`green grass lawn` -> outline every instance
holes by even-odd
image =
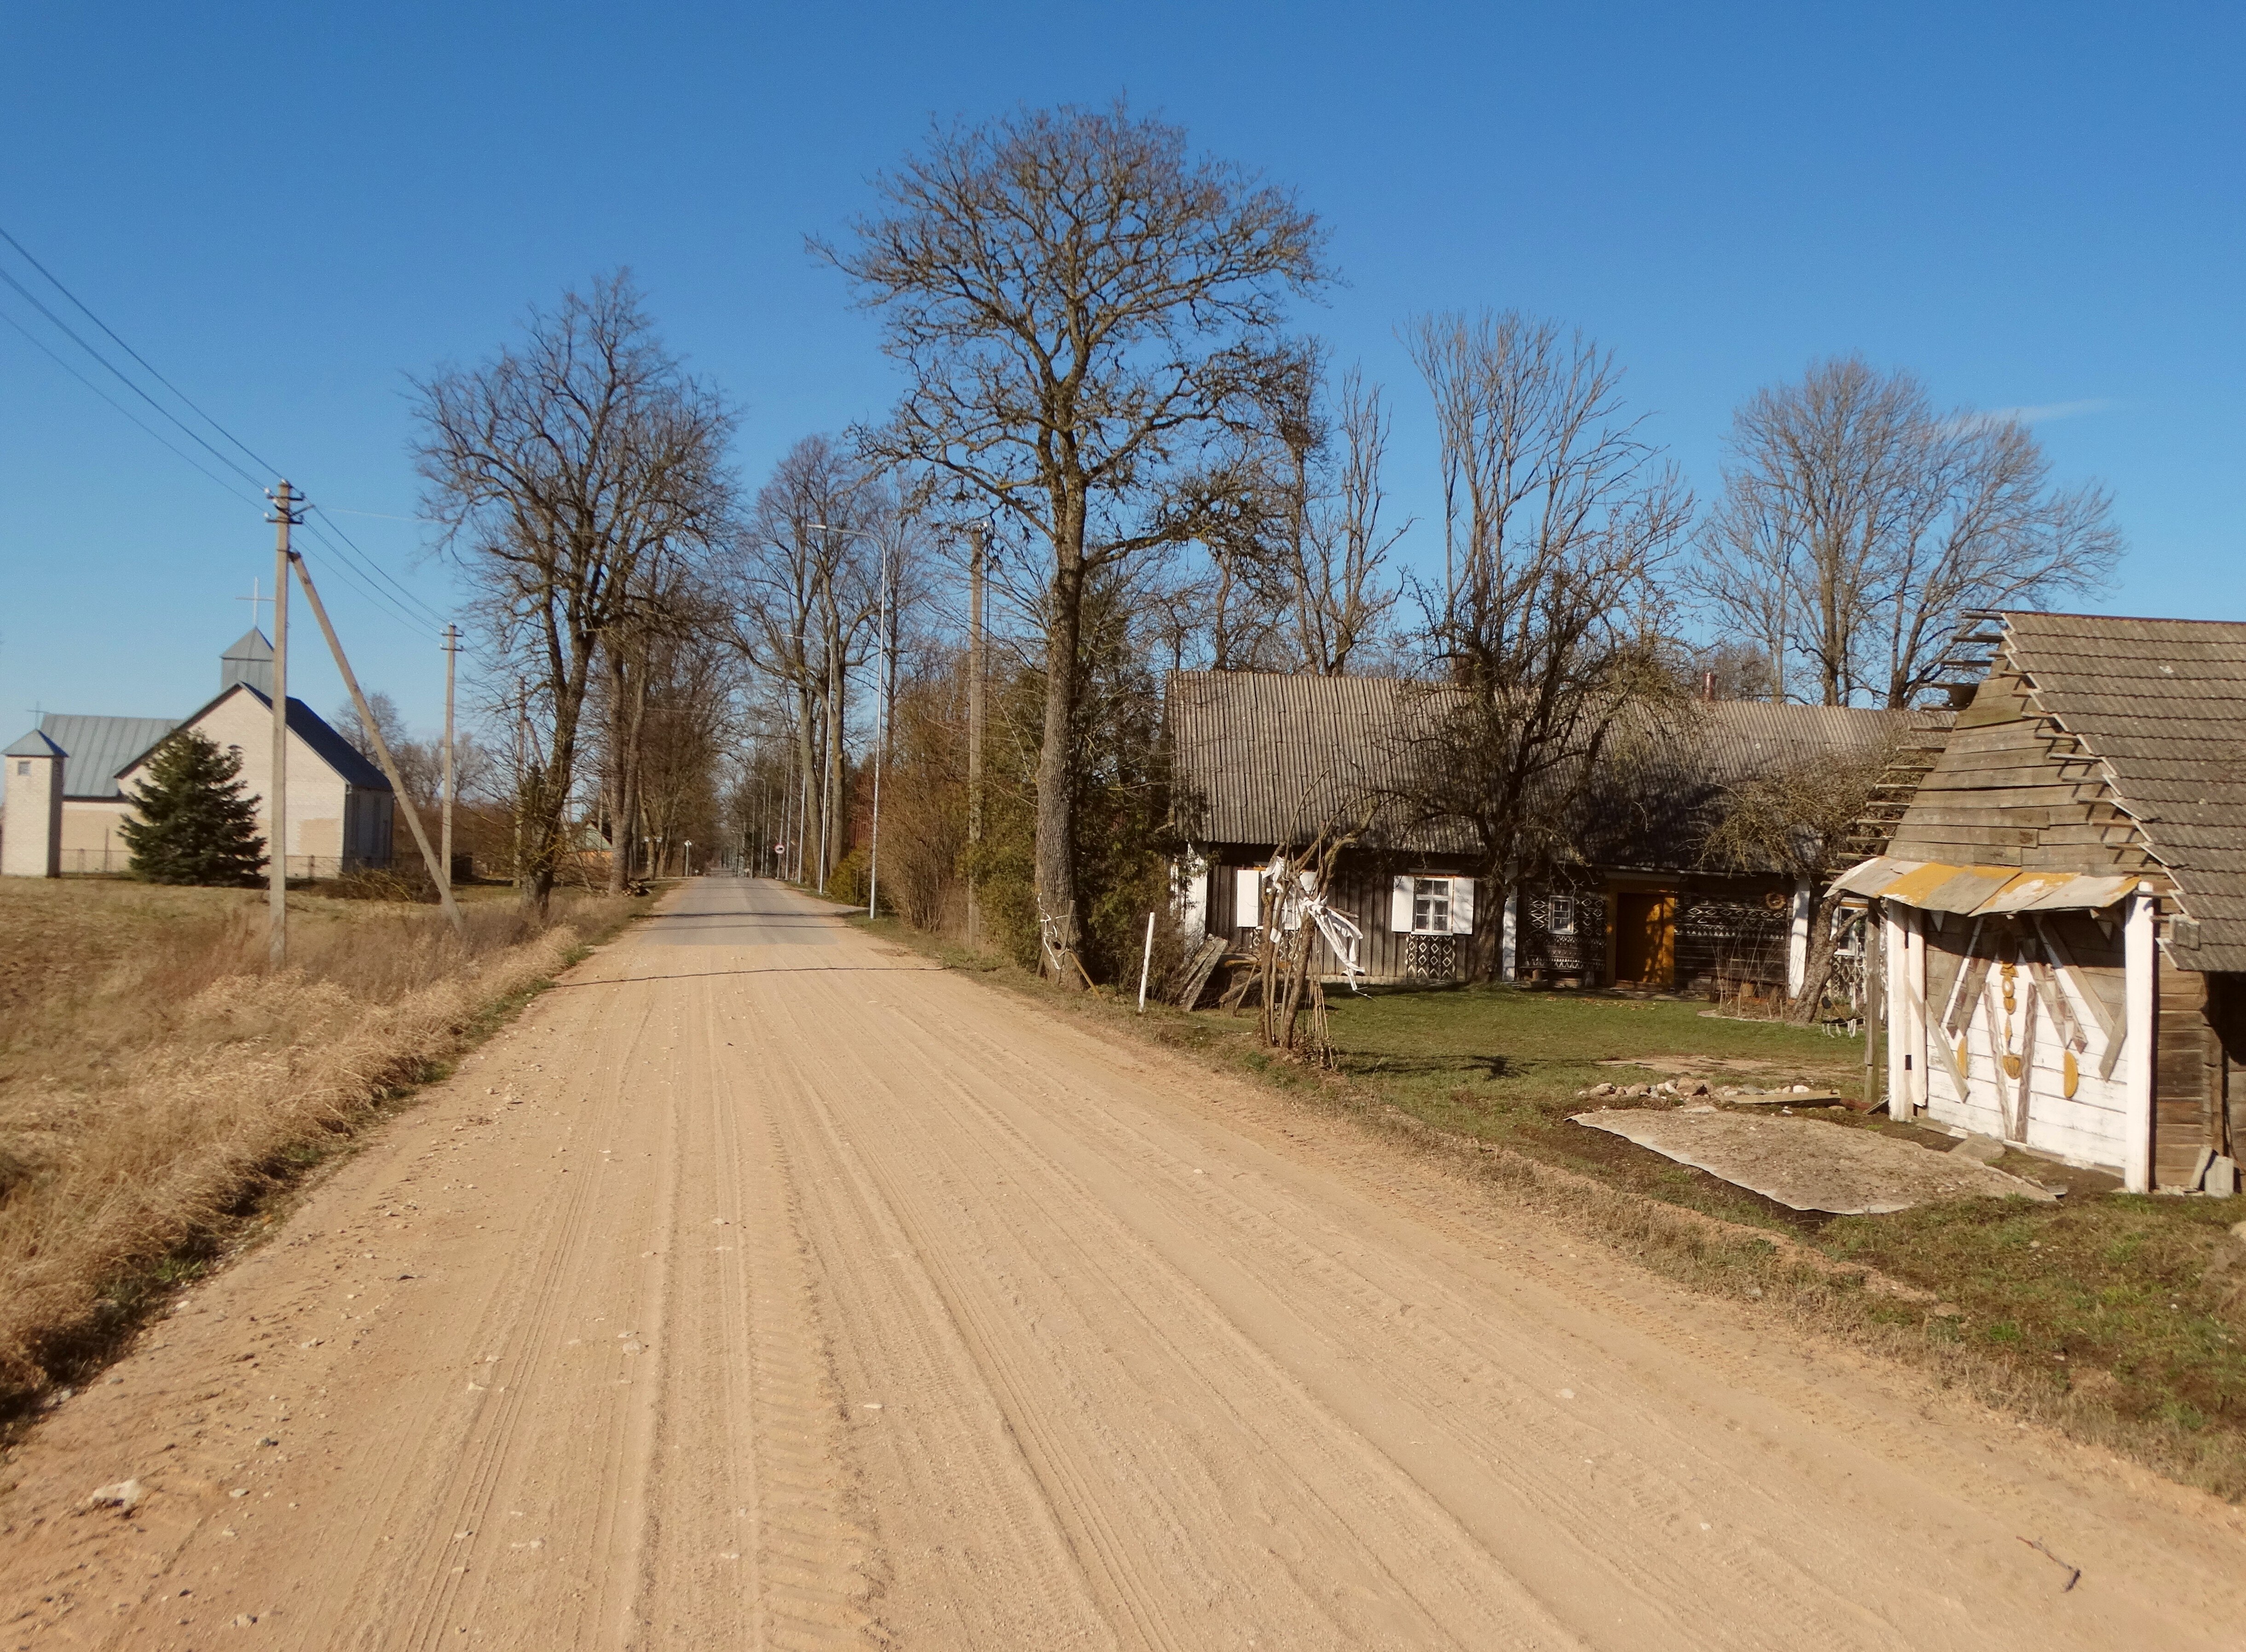
[[[1632,1247],[1666,1274],[1702,1288],[1798,1303],[1820,1322],[1907,1354],[1990,1395],[2233,1498],[2246,1497],[2246,1244],[2229,1235],[2246,1201],[2127,1196],[2110,1179],[2011,1152],[2003,1169],[2070,1189],[2059,1204],[1972,1199],[1920,1207],[1895,1215],[1829,1217],[1796,1212],[1569,1119],[1596,1083],[1637,1084],[1678,1076],[1763,1087],[1800,1083],[1861,1099],[1866,1083],[1861,1043],[1777,1023],[1715,1019],[1704,1003],[1501,987],[1378,990],[1329,999],[1336,1069],[1331,1073],[1259,1046],[1254,1015],[1151,1006],[1143,1018],[1120,998],[1053,992],[1011,966],[996,966],[902,931],[886,920],[875,928],[995,982],[1306,1098],[1363,1110],[1385,1105],[1453,1137],[1595,1180],[1622,1196],[1603,1211],[1581,1200],[1545,1201],[1542,1207]],[[1634,1221],[1610,1207],[1677,1207],[1812,1247],[1835,1266],[1819,1275],[1787,1266],[1787,1246],[1680,1239],[1674,1226]],[[1876,1129],[1937,1149],[1946,1139],[1840,1107],[1811,1114],[1837,1129]],[[1934,1302],[1861,1288],[1864,1268],[1930,1294]]]

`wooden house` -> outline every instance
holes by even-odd
[[[1448,979],[1463,974],[1474,936],[1493,946],[1500,978],[1591,987],[1620,983],[1685,992],[1792,989],[1800,984],[1814,891],[1789,872],[1705,865],[1702,848],[1734,786],[1834,753],[1868,753],[1913,727],[1937,735],[1948,715],[1731,702],[1685,704],[1656,739],[1619,743],[1577,833],[1582,861],[1494,900],[1473,835],[1461,821],[1411,821],[1393,799],[1409,792],[1414,721],[1439,714],[1449,689],[1399,679],[1187,671],[1170,676],[1167,707],[1176,831],[1191,846],[1176,875],[1185,928],[1245,942],[1256,932],[1263,878],[1276,854],[1301,848],[1334,821],[1361,822],[1365,830],[1338,864],[1330,902],[1364,931],[1359,960],[1373,982]]]
[[[2246,1088],[2235,1075],[2246,1053],[2246,623],[2010,612],[1991,616],[1981,638],[1993,653],[1946,749],[1921,784],[1882,856],[1847,873],[1841,887],[1877,902],[1885,943],[1890,1112],[1980,1132],[2037,1152],[2119,1173],[2128,1189],[2234,1189],[2236,1146],[2246,1125]]]

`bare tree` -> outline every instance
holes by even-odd
[[[1941,656],[1969,612],[1985,608],[2038,605],[2102,582],[2123,548],[2104,492],[2093,485],[2058,490],[2039,444],[2019,420],[1962,411],[1937,413],[1922,381],[1904,371],[1882,375],[1855,355],[1814,364],[1800,381],[1759,391],[1735,415],[1723,497],[1701,530],[1702,557],[1691,581],[1705,608],[1721,624],[1753,639],[1780,667],[1774,696],[1799,682],[1802,695],[1834,706],[1863,697],[1902,708],[1942,676]]]
[[[1465,828],[1479,848],[1482,875],[1500,889],[1575,858],[1602,761],[1627,742],[1660,738],[1663,711],[1678,695],[1663,636],[1662,575],[1691,519],[1690,495],[1622,411],[1618,372],[1610,355],[1582,335],[1513,314],[1424,317],[1410,339],[1437,406],[1446,500],[1446,563],[1443,586],[1419,593],[1437,664],[1447,678],[1399,732],[1408,819]],[[1474,973],[1486,976],[1495,956],[1487,924],[1477,925]]]
[[[916,578],[917,550],[895,494],[822,436],[798,441],[760,490],[728,574],[737,645],[780,697],[797,753],[796,806],[806,826],[797,841],[819,845],[799,870],[821,884],[845,852],[850,692],[854,672],[868,663],[876,647],[882,569],[899,588]]]
[[[1389,528],[1380,520],[1386,496],[1381,480],[1391,425],[1378,385],[1367,385],[1359,369],[1352,366],[1342,376],[1331,414],[1306,425],[1319,439],[1314,456],[1295,452],[1293,521],[1288,578],[1296,651],[1302,668],[1324,675],[1344,675],[1376,638],[1401,592],[1383,576],[1389,554],[1409,525]],[[1324,461],[1314,472],[1308,457]]]
[[[1899,730],[1886,739],[1861,751],[1827,753],[1729,787],[1701,852],[1703,862],[1725,870],[1781,874],[1808,881],[1819,890],[1809,926],[1809,946],[1804,982],[1792,1005],[1791,1019],[1807,1023],[1821,1010],[1833,975],[1835,917],[1843,898],[1830,880],[1858,858],[1857,843],[1877,786],[1902,754],[1909,737]]]
[[[523,902],[543,913],[568,843],[568,805],[577,778],[581,720],[597,650],[635,601],[647,563],[659,555],[698,553],[722,536],[733,493],[724,457],[732,417],[714,391],[689,377],[660,343],[629,274],[619,272],[530,317],[522,340],[474,370],[446,369],[415,384],[422,432],[415,451],[426,514],[437,520],[479,589],[480,619],[503,656],[520,661],[527,682],[520,703],[544,713],[543,739],[526,740],[518,780],[516,874]]]
[[[923,152],[878,181],[882,211],[857,221],[850,250],[813,243],[884,316],[887,351],[904,366],[909,385],[889,425],[863,438],[883,461],[923,468],[971,508],[994,510],[1051,547],[1044,620],[1045,699],[1037,785],[1035,901],[1059,938],[1059,978],[1072,976],[1078,924],[1072,751],[1086,582],[1104,566],[1196,534],[1164,486],[1206,436],[1254,396],[1276,338],[1284,296],[1322,282],[1320,228],[1290,194],[1228,163],[1191,157],[1180,128],[1130,114],[1121,107],[1023,112],[981,126],[936,130]]]

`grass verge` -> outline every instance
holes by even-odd
[[[1477,987],[1337,996],[1331,1013],[1338,1068],[1324,1072],[1259,1047],[1251,1017],[1151,1005],[1142,1017],[1122,996],[1063,994],[1017,968],[883,921],[860,925],[1056,1010],[1155,1044],[1334,1110],[1465,1166],[1517,1203],[1616,1246],[1670,1279],[1707,1292],[1760,1301],[1820,1329],[1902,1359],[1992,1404],[2236,1500],[2246,1498],[2246,1245],[2228,1231],[2246,1212],[2239,1201],[2120,1196],[2106,1180],[2011,1153],[2001,1167],[2071,1188],[2060,1204],[1967,1199],[1868,1218],[1805,1215],[1610,1136],[1568,1123],[1582,1089],[1603,1081],[1639,1083],[1682,1072],[1766,1085],[1795,1082],[1861,1094],[1861,1045],[1782,1023],[1711,1018],[1698,1003]],[[1836,1110],[1820,1113],[1834,1128],[1878,1129],[1932,1144],[1931,1132]]]
[[[364,1139],[365,1130],[502,1023],[588,948],[645,908],[645,902],[560,898],[544,926],[497,903],[470,908],[462,937],[432,908],[291,894],[289,967],[267,971],[262,897],[237,891],[169,888],[125,882],[10,880],[0,887],[0,926],[14,938],[0,967],[0,1424],[23,1419],[44,1395],[105,1361],[159,1301],[275,1219],[277,1197]]]

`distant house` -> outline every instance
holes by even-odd
[[[1460,822],[1403,823],[1396,806],[1365,803],[1406,789],[1407,744],[1398,733],[1451,691],[1401,679],[1180,671],[1168,679],[1167,710],[1176,829],[1192,847],[1177,876],[1188,928],[1246,940],[1257,922],[1263,877],[1276,853],[1304,846],[1327,823],[1363,818],[1369,829],[1338,865],[1331,901],[1365,932],[1360,959],[1372,981],[1450,978],[1464,972],[1466,938],[1494,924],[1501,977],[1592,987],[1621,983],[1684,992],[1798,988],[1814,893],[1807,882],[1772,867],[1719,868],[1703,863],[1703,848],[1732,787],[1826,757],[1871,753],[1914,728],[1937,740],[1948,714],[1696,701],[1678,711],[1678,727],[1648,750],[1610,763],[1595,789],[1603,801],[1583,825],[1583,863],[1517,890],[1494,908],[1471,834]]]
[[[6,751],[5,832],[0,832],[0,870],[11,876],[126,871],[131,856],[118,828],[133,812],[133,798],[154,750],[178,728],[190,726],[242,753],[244,792],[261,799],[259,831],[271,839],[262,803],[270,784],[273,654],[262,634],[253,629],[224,652],[218,695],[183,719],[51,714]],[[392,792],[381,772],[303,702],[291,697],[288,710],[287,867],[291,877],[330,876],[353,867],[388,866],[392,850]]]
[[[1841,887],[1880,903],[1885,935],[1891,1113],[1931,1118],[2122,1175],[2127,1188],[2232,1188],[2246,1120],[2246,623],[2004,612],[1980,640],[1993,651],[1984,676],[1881,857],[1848,873]]]

